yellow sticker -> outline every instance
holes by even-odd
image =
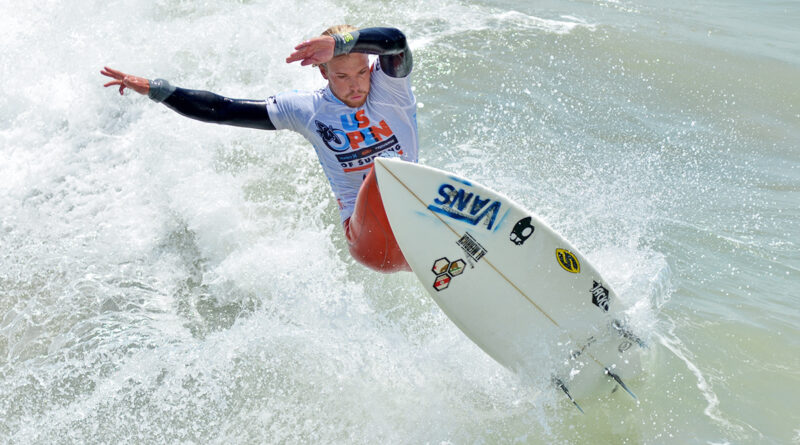
[[[345,43],[349,42],[353,40],[353,36],[349,33],[344,33],[342,35],[344,39]]]
[[[556,255],[558,262],[564,270],[573,273],[580,273],[580,264],[578,260],[574,254],[567,250],[559,248],[560,249],[556,249]]]

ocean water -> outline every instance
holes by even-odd
[[[708,1],[592,0],[520,2],[504,0],[268,1],[89,0],[0,3],[0,420],[0,443],[484,443],[800,444],[800,245],[800,3],[796,1]],[[399,27],[408,34],[414,53],[422,163],[462,174],[499,190],[536,212],[589,257],[632,309],[649,342],[642,376],[633,381],[638,403],[620,391],[578,411],[554,388],[516,376],[490,359],[446,318],[411,274],[378,275],[349,259],[334,200],[311,147],[297,134],[223,127],[191,121],[138,95],[103,88],[102,66],[235,97],[262,98],[288,89],[315,89],[325,82],[313,69],[283,63],[295,44],[341,22]]]

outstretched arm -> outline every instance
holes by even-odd
[[[270,120],[265,101],[260,101],[240,99],[232,99],[205,91],[183,89],[171,86],[168,82],[162,79],[150,80],[136,76],[129,75],[113,69],[106,67],[100,73],[116,80],[109,82],[103,86],[118,86],[121,95],[125,88],[129,88],[141,94],[145,94],[157,102],[162,102],[170,108],[182,115],[205,122],[210,122],[249,128],[275,130],[275,126]]]
[[[396,28],[374,27],[331,36],[322,36],[311,39],[295,47],[295,51],[286,59],[287,63],[301,60],[301,65],[318,64],[327,63],[332,57],[353,52],[379,55],[381,68],[391,77],[404,77],[410,74],[413,66],[413,59],[404,34]]]
[[[165,105],[182,115],[201,121],[257,129],[276,130],[268,114],[266,101],[260,100],[233,99],[221,96],[207,91],[193,90],[171,87],[167,82],[166,89],[174,89],[163,101]],[[165,83],[162,79],[158,79],[154,82],[161,81]]]

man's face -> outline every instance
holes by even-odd
[[[353,53],[345,55],[339,56],[326,63],[327,68],[320,65],[320,70],[323,76],[329,83],[331,89],[335,96],[348,106],[354,108],[359,107],[365,103],[370,89],[370,73],[368,55],[360,53]]]

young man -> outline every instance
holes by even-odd
[[[374,158],[380,156],[397,156],[412,162],[418,161],[418,140],[416,118],[416,102],[411,90],[410,75],[413,63],[411,53],[403,33],[395,28],[367,28],[359,30],[351,25],[338,25],[328,29],[320,36],[299,44],[285,62],[300,61],[303,66],[314,64],[328,83],[327,87],[313,92],[294,91],[279,94],[263,101],[226,98],[209,92],[176,88],[163,79],[149,80],[105,67],[101,74],[115,79],[103,86],[118,86],[121,95],[126,87],[166,105],[182,115],[203,121],[266,130],[289,129],[300,133],[313,145],[339,204],[341,219],[352,257],[374,270],[386,273],[410,269],[397,244],[388,222],[378,190],[373,167]],[[368,53],[379,56],[374,66],[369,66]]]

